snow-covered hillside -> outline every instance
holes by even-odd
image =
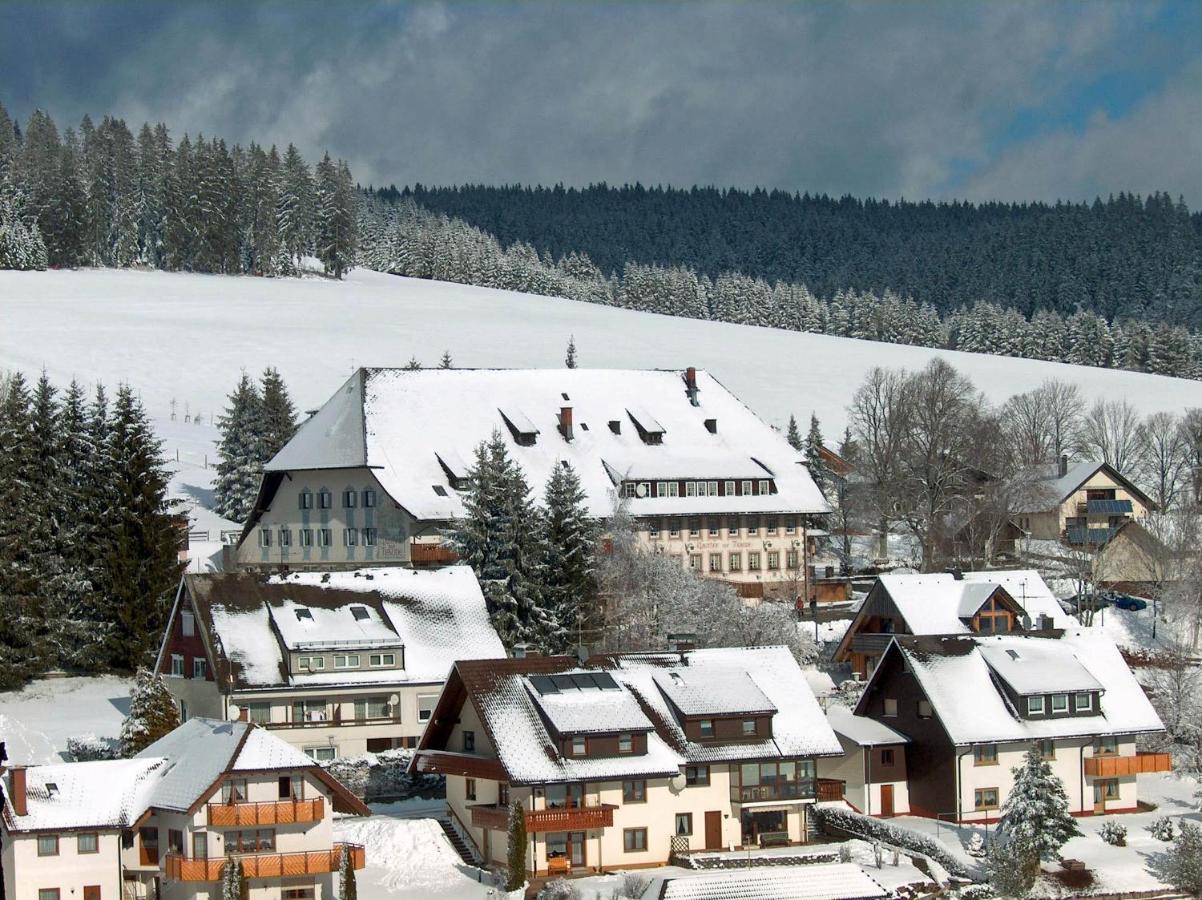
[[[448,348],[458,366],[561,366],[568,337],[574,334],[582,367],[704,367],[773,424],[783,424],[791,412],[802,418],[816,410],[829,437],[843,429],[846,405],[868,369],[876,365],[917,368],[937,354],[949,360],[995,400],[1032,388],[1050,376],[1076,381],[1088,397],[1126,398],[1147,412],[1202,406],[1202,382],[1009,358],[951,352],[654,315],[558,299],[354,271],[343,283],[319,279],[271,279],[113,270],[0,272],[0,367],[19,368],[31,374],[45,367],[54,379],[127,380],[139,390],[152,417],[166,420],[172,399],[207,418],[220,409],[242,368],[257,375],[266,364],[279,367],[301,408],[313,408],[325,400],[356,365],[404,365],[412,355],[431,367]]]

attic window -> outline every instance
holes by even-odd
[[[569,401],[570,399],[569,395],[566,393],[561,393],[561,396],[564,401]]]
[[[608,426],[612,433],[617,434],[621,434],[621,425],[620,420],[609,420]]]
[[[448,496],[446,489],[441,485],[432,485],[433,491],[439,496],[444,497]]]
[[[665,428],[647,410],[637,409],[627,409],[627,414],[635,426],[644,444],[655,445],[662,444]]]
[[[52,798],[58,795],[59,789],[57,783],[51,782],[47,782],[45,786],[48,796]]]
[[[362,621],[370,618],[370,614],[366,607],[358,606],[353,606],[350,608],[353,618],[357,621]]]
[[[589,428],[587,424],[582,422],[580,426],[583,431],[587,431],[590,429]]]
[[[511,407],[507,409],[498,409],[515,442],[521,446],[531,446],[535,444],[539,430],[528,417],[519,409]]]
[[[298,621],[303,621],[307,620],[312,621],[313,617],[311,611],[308,609],[295,609],[295,615]]]
[[[716,418],[708,418],[704,420],[705,427],[708,432],[712,434],[717,434],[717,422]]]
[[[1017,650],[1012,649],[1008,649],[1006,652],[1009,657],[1014,660],[1019,660],[1019,654]]]

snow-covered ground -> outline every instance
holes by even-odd
[[[18,691],[0,692],[0,740],[4,741],[10,761],[15,764],[39,765],[61,762],[69,737],[118,737],[128,706],[132,680],[113,676],[44,679],[32,682]]]
[[[801,420],[814,409],[830,438],[842,432],[847,402],[872,366],[917,368],[939,355],[962,370],[995,401],[1055,377],[1079,383],[1087,398],[1127,398],[1145,413],[1202,405],[1202,382],[1010,358],[943,351],[648,314],[552,298],[355,271],[342,283],[319,278],[277,279],[119,270],[0,272],[0,365],[33,374],[45,367],[54,380],[127,381],[140,391],[152,416],[167,420],[172,398],[181,418],[185,407],[207,419],[220,410],[243,368],[256,376],[268,364],[279,368],[302,409],[317,407],[359,365],[404,365],[411,356],[432,367],[447,348],[459,366],[561,366],[569,334],[575,337],[581,365],[593,367],[705,367],[772,424],[783,425],[792,412]]]

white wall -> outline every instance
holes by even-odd
[[[38,890],[45,888],[59,888],[61,900],[83,900],[85,886],[100,886],[102,900],[120,900],[121,880],[119,861],[120,839],[117,831],[99,832],[99,853],[81,855],[77,850],[77,835],[72,832],[59,833],[59,852],[57,856],[41,857],[37,856],[37,839],[35,835],[10,835],[6,829],[2,831],[5,900],[38,900]]]

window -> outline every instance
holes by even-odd
[[[697,483],[693,481],[688,481],[685,483],[686,493],[686,497],[695,497],[697,493]]]
[[[356,621],[368,621],[371,617],[371,613],[366,607],[354,605],[349,608],[353,618]]]
[[[660,530],[659,525],[659,520],[656,518],[652,518],[647,521],[648,536],[653,539],[658,539]]]
[[[38,890],[38,900],[60,900],[60,890],[57,888],[43,888]]]
[[[628,733],[619,734],[618,741],[618,750],[619,754],[629,754],[633,753],[633,735]]]
[[[728,557],[728,568],[730,572],[740,572],[742,568],[742,555],[738,552],[731,552]]]
[[[298,669],[311,671],[316,670],[323,670],[325,667],[325,658],[322,656],[315,656],[311,657],[303,656],[297,659]]]
[[[268,528],[262,528],[260,531],[260,543],[261,547],[268,548],[272,547],[272,531]]]
[[[1113,736],[1099,736],[1094,739],[1093,750],[1094,755],[1114,755],[1118,753],[1118,747],[1117,738]]]
[[[917,702],[917,714],[920,719],[932,719],[933,711],[931,703],[928,700],[922,699]]]
[[[895,763],[895,751],[891,748],[887,748],[880,751],[880,765],[883,767],[892,767]]]
[[[357,654],[334,654],[334,668],[358,668],[360,665],[360,656]]]
[[[208,833],[201,831],[197,831],[192,834],[193,845],[192,850],[192,857],[196,859],[204,859],[208,858]]]
[[[886,717],[896,717],[898,714],[898,701],[894,698],[885,698],[883,702],[883,715]]]
[[[328,720],[326,701],[322,700],[295,700],[292,704],[292,722],[323,722]]]
[[[708,484],[708,492],[710,496],[718,496],[718,481],[709,481]]]
[[[631,829],[624,829],[624,852],[638,852],[647,850],[647,828],[633,828]]]
[[[276,846],[275,833],[274,829],[248,829],[239,831],[225,832],[224,839],[225,851],[227,855],[238,853],[273,852]]]
[[[473,730],[464,730],[462,736],[463,752],[468,753],[475,753],[475,735]]]
[[[331,529],[327,528],[318,528],[316,532],[318,546],[323,547],[328,547],[331,543]]]
[[[786,569],[795,570],[799,568],[799,555],[798,551],[794,549],[786,550]]]
[[[184,659],[182,655],[176,654],[172,654],[170,658],[170,675],[176,677],[184,677]]]
[[[709,571],[713,573],[718,573],[722,572],[722,555],[719,553],[711,553],[709,556]]]
[[[376,492],[372,489],[367,489],[363,491],[363,506],[366,508],[374,508],[376,505]]]
[[[778,551],[769,551],[767,554],[767,567],[769,571],[777,571],[780,567],[780,555]]]
[[[344,535],[344,545],[349,547],[352,546],[356,546],[358,542],[358,534],[357,529],[351,528],[343,529]]]
[[[329,509],[331,506],[332,495],[328,490],[322,489],[318,494],[318,505],[320,509]]]
[[[369,657],[369,662],[372,667],[387,667],[395,665],[395,654],[391,653],[385,653],[383,654],[371,654]]]
[[[757,551],[748,551],[748,571],[759,571],[761,567],[760,560],[762,555]]]
[[[671,519],[669,526],[669,538],[678,538],[680,533],[679,530],[679,522],[675,519]]]
[[[646,802],[646,784],[645,780],[628,780],[623,782],[623,803],[641,803]]]
[[[309,528],[299,529],[299,542],[302,547],[311,547],[313,543],[313,530]]]
[[[77,835],[77,853],[82,854],[93,854],[99,852],[98,839],[98,834],[94,833],[82,833]]]
[[[770,493],[770,482],[767,480],[759,480],[758,485],[758,493],[761,495],[766,495]]]
[[[259,725],[271,723],[271,707],[269,703],[251,703],[246,705],[248,721]]]
[[[382,695],[355,699],[355,718],[359,720],[388,718],[391,714],[391,706],[387,696]]]
[[[998,808],[998,788],[982,788],[974,791],[974,805],[976,810],[989,810]]]
[[[686,779],[686,785],[691,786],[708,786],[710,782],[709,766],[705,765],[698,766],[687,766],[685,771]]]
[[[299,493],[299,508],[303,510],[311,509],[313,505],[313,497],[311,491],[306,490]]]
[[[759,522],[758,517],[752,516],[747,516],[745,522],[747,531],[749,535],[756,535],[759,531]]]
[[[498,782],[497,789],[498,798],[497,805],[500,807],[506,807],[510,805],[510,801],[509,784],[502,782]]]
[[[222,781],[221,793],[222,803],[228,804],[232,803],[245,802],[248,796],[248,787],[246,778],[229,778]]]
[[[574,756],[584,756],[587,752],[587,742],[585,737],[581,736],[576,736],[571,739],[571,754]]]
[[[690,518],[688,523],[689,527],[689,537],[698,537],[700,534],[700,518]]]
[[[796,531],[796,520],[792,517],[786,517],[785,522],[785,531],[786,535],[793,535]]]
[[[168,852],[182,855],[184,851],[184,838],[182,830],[172,829],[168,829]]]
[[[377,544],[377,529],[373,528],[362,528],[360,531],[363,545],[373,547]]]
[[[203,658],[193,658],[193,670],[192,675],[193,679],[207,679],[207,661]]]
[[[1068,694],[1052,694],[1052,713],[1062,713],[1068,711]]]
[[[700,571],[702,564],[702,558],[701,554],[690,554],[688,558],[688,564],[690,569],[694,571]]]
[[[735,483],[733,480],[728,480],[724,482],[724,491],[726,496],[732,496],[736,494]]]
[[[1117,779],[1108,779],[1095,781],[1095,797],[1099,796],[1104,800],[1116,800],[1120,798],[1119,783]]]
[[[195,635],[195,616],[191,611],[185,610],[181,612],[181,628],[183,637],[191,637]]]
[[[327,746],[317,746],[315,747],[307,747],[302,751],[316,762],[325,762],[335,760],[335,748]]]
[[[668,497],[668,483],[665,481],[660,481],[656,483],[655,492],[655,496],[660,497]]]
[[[343,492],[342,504],[344,508],[356,508],[358,496],[356,491],[352,489],[348,489]]]
[[[766,521],[767,534],[774,535],[778,533],[778,526],[776,517],[769,517]]]
[[[1027,711],[1028,715],[1042,715],[1045,711],[1045,704],[1043,696],[1032,696],[1027,698]]]
[[[279,534],[279,542],[281,547],[291,547],[291,530],[286,528],[281,528]]]
[[[974,755],[974,765],[980,766],[997,764],[997,749],[995,744],[985,744],[975,746],[973,751]]]
[[[1040,757],[1045,760],[1051,760],[1055,759],[1055,745],[1054,740],[1045,739],[1037,742],[1036,749]]]
[[[424,722],[429,721],[431,717],[438,700],[438,694],[428,694],[424,695],[418,695],[418,720]]]
[[[1079,712],[1092,710],[1093,705],[1092,700],[1092,695],[1088,693],[1078,693],[1074,695],[1074,710]]]
[[[741,724],[741,733],[745,736],[754,736],[757,732],[757,725],[756,720],[752,719],[747,720],[743,720]]]
[[[474,801],[477,799],[476,792],[476,780],[473,778],[465,778],[465,799],[469,801]]]
[[[702,738],[709,738],[714,736],[714,728],[712,719],[703,719],[699,721],[699,733]]]
[[[741,482],[741,495],[748,495],[752,494],[752,482],[749,480],[745,480]]]
[[[679,836],[690,835],[693,833],[692,813],[677,813],[675,816],[675,824],[674,833]]]
[[[281,891],[281,900],[315,900],[315,892],[316,890],[314,886],[302,886],[298,887],[283,888]]]

